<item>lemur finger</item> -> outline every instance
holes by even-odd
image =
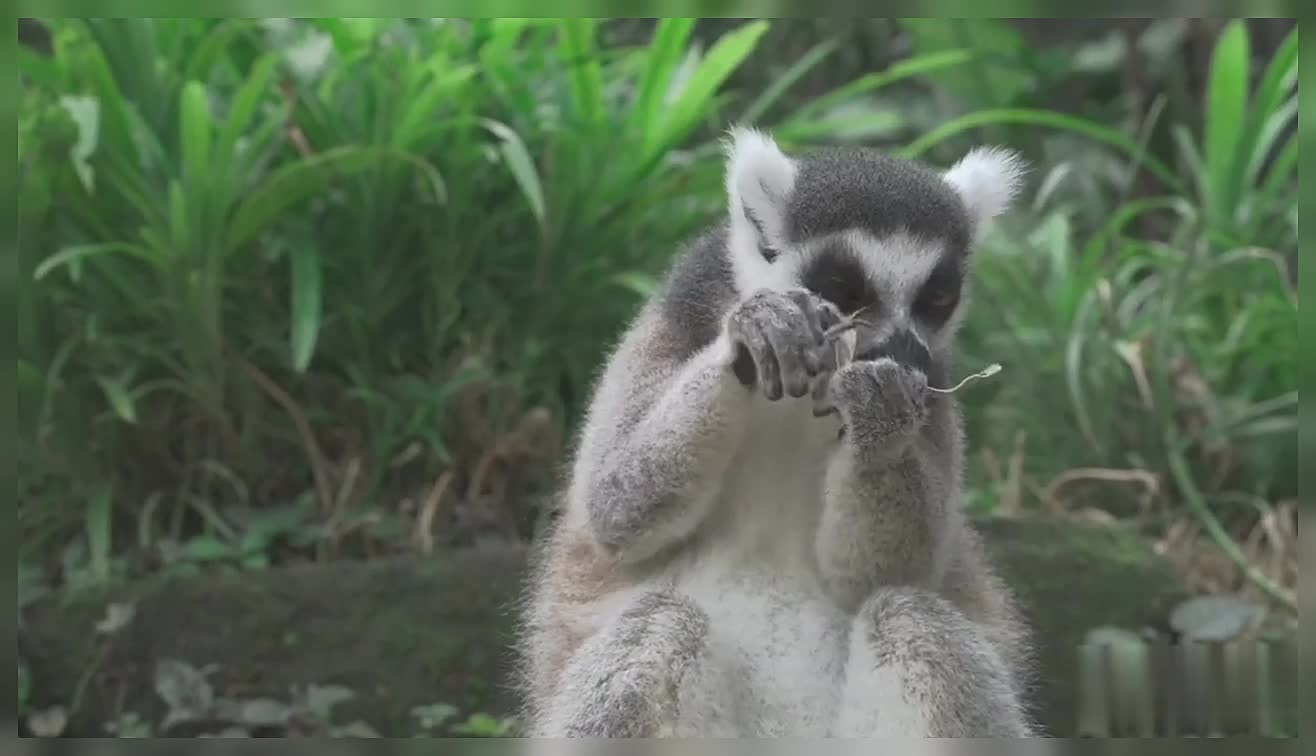
[[[797,289],[790,292],[790,296],[795,302],[804,316],[808,335],[812,342],[816,344],[822,342],[824,335],[825,329],[822,323],[821,300],[811,292],[805,289]]]
[[[812,354],[808,336],[803,330],[802,320],[803,316],[801,312],[789,312],[783,320],[774,320],[764,329],[777,361],[778,373],[782,386],[787,394],[795,399],[807,395],[811,377],[817,374],[816,366],[817,358]],[[809,368],[812,361],[815,369]]]
[[[802,323],[798,327],[802,329],[802,333],[791,335],[797,349],[795,357],[800,361],[809,379],[823,372],[823,362],[819,350],[826,343],[821,311],[819,306],[821,301],[816,295],[806,289],[796,289],[789,292],[789,296],[798,308],[798,313],[802,318]],[[806,385],[801,390],[806,394],[808,390]],[[804,396],[800,394],[792,396]]]
[[[758,364],[762,390],[765,397],[770,401],[777,401],[783,398],[784,390],[781,372],[778,357],[775,351],[770,347],[760,354],[760,360]]]
[[[826,398],[830,381],[829,376],[821,375],[815,378],[813,387],[811,397],[815,402],[821,402]]]
[[[832,303],[824,299],[819,299],[818,311],[820,320],[820,324],[824,332],[834,326],[838,324],[843,320],[843,316],[839,309]]]
[[[779,352],[766,330],[756,324],[747,329],[754,333],[750,349],[754,357],[762,390],[765,397],[771,401],[776,401],[782,398],[783,388]]]
[[[786,393],[793,398],[803,397],[809,393],[811,380],[818,372],[807,368],[811,360],[816,364],[816,357],[812,352],[810,346],[796,341],[790,348],[793,357],[781,360],[781,373]]]
[[[757,324],[742,313],[735,316],[728,322],[728,334],[735,345],[735,358],[731,368],[742,385],[749,387],[754,386],[762,376],[760,365],[763,353],[769,348],[766,339]]]

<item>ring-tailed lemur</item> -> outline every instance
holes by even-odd
[[[856,147],[789,156],[758,130],[737,128],[728,141],[728,218],[681,253],[663,288],[632,322],[597,383],[577,447],[559,519],[544,538],[523,629],[528,730],[532,736],[1021,736],[1032,732],[1024,705],[1026,628],[961,509],[962,425],[955,398],[927,388],[946,385],[973,244],[1008,204],[1019,184],[1021,164],[1012,153],[990,147],[974,150],[946,172]],[[824,334],[839,319],[863,309],[850,362],[839,366]],[[836,412],[815,412],[819,397]]]

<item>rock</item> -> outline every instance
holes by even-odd
[[[235,701],[291,701],[309,686],[338,686],[352,693],[335,706],[336,726],[359,722],[388,737],[408,737],[423,732],[415,711],[441,704],[459,709],[462,719],[474,713],[510,714],[518,704],[509,683],[513,660],[509,652],[524,567],[525,551],[512,547],[466,549],[423,559],[331,563],[193,578],[158,578],[92,595],[47,599],[33,606],[26,626],[34,708],[67,707],[66,736],[105,736],[105,724],[131,711],[149,722],[160,723],[168,710],[155,691],[157,665],[164,659],[176,659],[204,670],[216,696]],[[1053,736],[1074,732],[1077,650],[1091,627],[1163,627],[1170,610],[1188,594],[1169,567],[1140,542],[1117,529],[1032,519],[979,522],[1006,578],[1014,584],[1041,640],[1039,683],[1034,695],[1039,717]],[[132,621],[112,636],[97,635],[95,626],[115,603],[135,606]],[[85,673],[88,681],[75,709],[71,699]]]

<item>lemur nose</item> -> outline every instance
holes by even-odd
[[[930,368],[931,358],[929,350],[910,329],[901,329],[894,332],[881,342],[867,344],[855,354],[856,361],[873,361],[884,357],[889,358],[898,363],[912,367],[926,374]]]

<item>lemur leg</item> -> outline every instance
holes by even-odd
[[[673,593],[646,593],[609,625],[580,647],[571,663],[565,668],[553,703],[548,708],[548,720],[540,723],[536,737],[645,737],[736,736],[730,705],[734,699],[725,682],[723,661],[713,658],[707,615],[689,600]]]
[[[1006,664],[983,630],[946,599],[919,588],[882,588],[864,602],[852,625],[849,652],[835,737],[1028,737],[1032,734]]]

